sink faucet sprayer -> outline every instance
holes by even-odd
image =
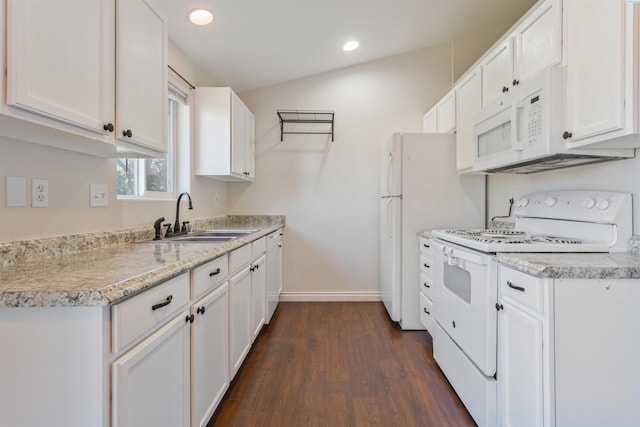
[[[188,199],[189,204],[188,205],[188,209],[191,210],[193,209],[192,204],[191,198],[188,192],[184,192],[179,195],[177,199],[176,210],[176,218],[174,226],[174,234],[180,232],[178,231],[182,231],[187,232],[186,227],[184,224],[181,230],[180,226],[179,214],[180,206],[180,202],[182,197],[186,195]]]

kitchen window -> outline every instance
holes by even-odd
[[[179,191],[189,191],[189,156],[190,126],[189,89],[185,84],[169,75],[168,96],[167,139],[167,152],[164,158],[139,159],[119,158],[116,163],[117,175],[117,193],[119,199],[174,199]]]

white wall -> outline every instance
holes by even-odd
[[[122,201],[116,199],[116,168],[114,159],[103,159],[86,155],[8,139],[0,138],[0,238],[0,242],[122,228],[143,225],[151,227],[156,218],[163,216],[169,221],[175,220],[175,200],[159,201]],[[194,219],[227,214],[227,184],[201,177],[192,177],[190,193],[193,199],[194,211],[188,211],[184,205],[181,211],[182,219]],[[174,44],[169,45],[169,64],[194,84],[207,85],[212,84],[199,70]],[[6,176],[27,177],[27,207],[5,207]],[[49,208],[30,208],[31,181],[34,177],[49,180]],[[92,183],[109,185],[109,206],[104,208],[89,208],[89,187]]]
[[[529,192],[553,189],[602,190],[629,192],[633,194],[634,233],[638,235],[640,227],[640,158],[615,161],[525,175],[503,174],[491,175],[488,180],[489,208],[489,218],[498,215],[506,215],[508,211],[508,203],[510,192],[514,189],[520,197]]]
[[[451,47],[447,44],[244,93],[240,96],[256,116],[256,181],[251,184],[230,184],[228,204],[230,214],[284,214],[287,218],[284,281],[284,293],[306,299],[350,299],[367,298],[378,294],[378,228],[379,146],[388,135],[395,131],[421,132],[423,113],[444,94],[451,83]],[[278,109],[335,110],[335,140],[332,144],[326,136],[285,135],[284,142],[280,142],[279,122],[276,113]]]

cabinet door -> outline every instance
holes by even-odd
[[[511,88],[513,77],[513,54],[512,50],[513,40],[510,36],[488,54],[482,65],[482,106],[485,106],[498,98]]]
[[[423,120],[423,133],[437,133],[438,129],[437,124],[437,106],[434,106],[431,110],[424,115]]]
[[[168,41],[166,22],[150,5],[146,0],[117,0],[117,26],[116,39],[117,47],[116,102],[117,119],[116,136],[123,141],[134,143],[162,152],[166,152],[167,78],[167,49]]]
[[[498,336],[498,399],[499,425],[505,427],[514,427],[543,426],[543,337],[542,320],[538,319],[509,303],[501,300],[503,308],[499,313]]]
[[[621,129],[624,125],[625,81],[625,2],[616,0],[594,0],[586,2],[581,0],[564,0],[564,51],[567,67],[567,129],[572,135],[570,142],[575,143],[585,138]]]
[[[281,240],[268,250],[266,263],[267,273],[266,308],[265,323],[269,323],[278,305],[280,293],[282,289],[282,240]],[[281,229],[279,233],[283,233]]]
[[[227,389],[229,384],[229,351],[228,284],[225,282],[196,303],[192,308],[191,312],[196,317],[192,327],[191,345],[192,369],[191,375],[192,397],[192,426],[205,427]]]
[[[245,165],[248,179],[252,180],[255,178],[255,147],[256,143],[255,138],[255,117],[250,110],[246,109],[245,112],[245,141],[246,145],[245,160]]]
[[[562,58],[562,8],[559,0],[547,0],[536,9],[515,31],[515,58],[514,83],[520,80],[524,81],[549,66],[559,64]]]
[[[455,131],[456,123],[455,95],[455,91],[452,91],[446,95],[439,103],[437,107],[438,114],[437,115],[437,128],[439,133],[450,133]]]
[[[88,0],[84,1],[64,0],[52,2],[40,1],[8,0],[7,5],[7,104],[100,133],[106,133],[102,126],[114,122],[114,32],[113,28],[114,10],[113,0]]]
[[[262,254],[256,261],[252,263],[251,294],[252,300],[252,342],[256,338],[265,322],[265,311],[266,289],[267,274],[266,261],[266,256]]]
[[[245,125],[245,107],[241,100],[232,91],[231,106],[231,118],[232,122],[231,143],[231,173],[236,176],[245,177],[246,168],[245,167],[246,156]]]
[[[185,318],[188,312],[184,311],[173,320],[112,363],[112,418],[113,426],[165,426],[169,427],[189,425],[189,374],[190,370],[189,347],[189,328]]]
[[[479,67],[470,72],[470,73],[456,88],[457,105],[456,165],[459,172],[470,171],[473,165],[474,153],[474,115],[481,110],[481,96],[482,92],[481,85],[481,68]]]
[[[233,378],[241,365],[250,348],[251,340],[251,273],[248,265],[238,273],[229,279],[229,284],[230,312],[229,316],[230,322],[230,366],[231,378]]]

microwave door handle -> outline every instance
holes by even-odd
[[[518,100],[513,103],[511,110],[511,131],[512,151],[523,151],[525,147],[523,141],[519,139],[520,117],[520,112],[524,110],[524,105],[522,100]]]

